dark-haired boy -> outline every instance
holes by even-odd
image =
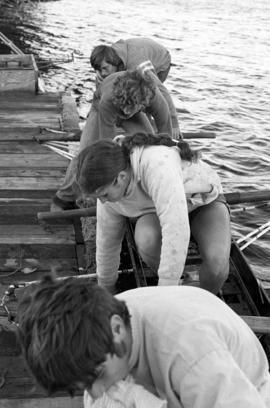
[[[40,384],[51,392],[63,389],[73,391],[79,387],[86,389],[94,398],[98,398],[114,384],[131,374],[137,383],[141,384],[149,391],[166,400],[169,408],[265,408],[270,406],[270,383],[269,368],[266,356],[257,338],[241,318],[219,299],[208,292],[198,288],[177,286],[140,288],[121,293],[115,297],[99,286],[88,284],[81,279],[63,281],[46,281],[32,289],[30,293],[24,297],[18,309],[19,337],[27,363]]]

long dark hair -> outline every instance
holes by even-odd
[[[77,177],[77,181],[83,193],[90,194],[95,192],[98,188],[111,184],[121,170],[125,170],[130,164],[130,154],[133,148],[137,146],[148,146],[161,145],[171,147],[176,145],[179,149],[180,157],[184,160],[192,162],[197,160],[198,156],[197,152],[192,150],[187,142],[182,140],[176,141],[172,140],[168,134],[159,134],[137,133],[131,136],[127,136],[122,139],[121,145],[111,140],[100,140],[87,147],[81,151],[78,157]]]

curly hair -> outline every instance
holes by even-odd
[[[178,141],[172,140],[170,136],[166,134],[159,134],[137,133],[131,136],[127,136],[122,139],[121,146],[114,141],[110,140],[100,140],[87,147],[81,151],[78,157],[77,177],[77,181],[82,192],[88,194],[92,194],[97,189],[112,183],[120,171],[126,169],[130,164],[130,153],[135,146],[141,146],[162,145],[170,147],[176,145],[179,149],[179,155],[183,160],[194,161],[198,160],[198,152],[192,150],[187,142],[182,139]]]
[[[38,382],[49,394],[61,390],[66,390],[72,395],[76,389],[76,383],[81,382],[90,388],[98,376],[97,367],[106,360],[106,354],[117,354],[114,344],[110,321],[111,315],[116,314],[121,316],[126,326],[130,326],[130,318],[128,310],[124,302],[118,300],[104,289],[83,279],[71,278],[57,281],[47,276],[41,283],[34,286],[25,293],[19,304],[17,317],[18,325],[18,338],[21,345],[24,357],[30,370]]]
[[[99,45],[94,48],[90,56],[90,63],[94,70],[100,70],[101,64],[104,60],[108,63],[116,67],[117,67],[117,71],[121,71],[124,70],[124,66],[123,62],[113,48],[114,47],[103,45]]]
[[[132,71],[125,71],[122,75],[117,77],[113,84],[112,101],[113,105],[117,108],[121,110],[127,106],[132,107],[138,105],[143,105],[147,107],[154,96],[156,87],[153,80],[148,72],[143,74],[137,70]]]

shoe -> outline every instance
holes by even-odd
[[[52,212],[57,211],[63,211],[67,210],[78,209],[78,207],[74,201],[66,201],[61,199],[56,195],[53,196],[52,201],[50,208],[51,213]]]

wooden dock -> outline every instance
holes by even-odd
[[[51,198],[61,183],[69,161],[36,141],[40,137],[53,139],[54,135],[53,131],[62,131],[73,132],[79,130],[79,119],[74,100],[69,95],[57,93],[37,94],[29,91],[0,92],[0,283],[0,304],[6,289],[14,282],[39,280],[46,272],[56,269],[58,276],[75,275],[84,261],[84,245],[78,224],[52,225],[46,230],[38,221],[36,213],[49,210]],[[57,408],[75,408],[82,407],[82,400],[80,396],[71,399],[67,394],[52,398],[47,398],[44,392],[36,386],[25,367],[15,335],[15,325],[10,323],[3,307],[0,308],[0,408]]]

